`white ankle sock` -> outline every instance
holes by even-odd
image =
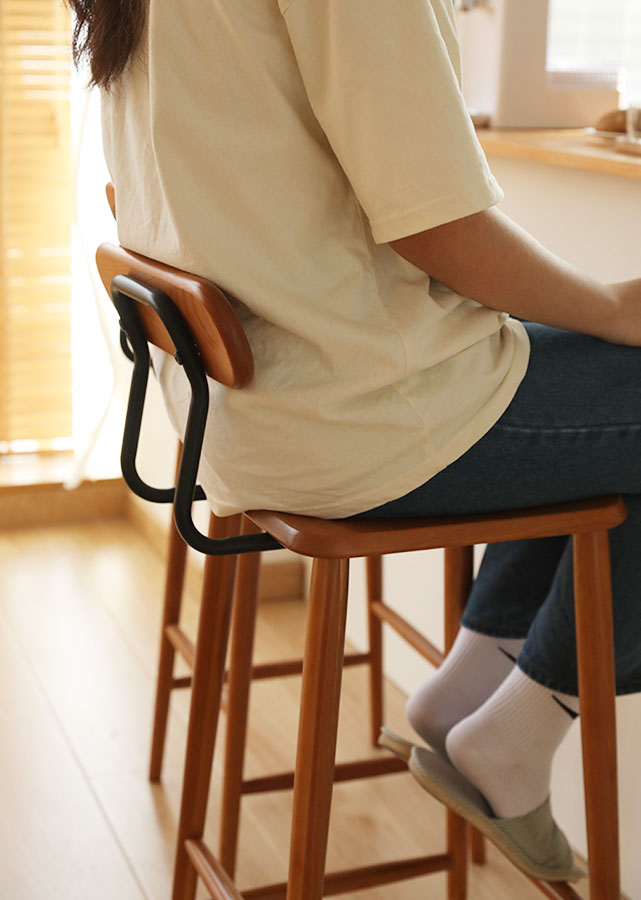
[[[579,709],[578,698],[552,691],[529,678],[517,666],[482,706],[454,727],[447,735],[446,750],[452,763],[485,797],[497,816],[503,818],[519,816],[529,812],[541,805],[549,795],[552,759],[557,748],[570,727]]]
[[[507,639],[487,636],[461,626],[454,643],[445,660],[432,677],[407,701],[406,713],[412,726],[428,745],[439,752],[444,753],[446,735],[454,725],[474,711],[488,698],[511,671],[525,639]]]

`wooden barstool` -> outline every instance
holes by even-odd
[[[243,778],[251,683],[255,680],[296,675],[302,672],[302,659],[284,660],[253,665],[253,656],[260,557],[258,552],[243,560],[238,572],[232,609],[231,640],[221,707],[228,715],[222,774],[219,859],[226,872],[233,878],[236,866],[242,799],[244,795],[280,790],[291,786],[293,773],[282,773],[251,779]],[[195,652],[194,643],[179,625],[187,548],[173,520],[170,524],[149,775],[151,782],[160,782],[171,691],[191,687],[192,675],[174,677],[175,653],[179,654],[193,672]],[[445,654],[384,602],[382,595],[382,556],[366,558],[368,627],[369,649],[364,653],[346,654],[343,661],[344,666],[369,665],[370,723],[371,745],[376,747],[384,718],[382,653],[382,623],[388,623],[421,655],[435,667],[441,664]],[[455,639],[463,609],[473,581],[471,557],[458,577],[464,576],[459,591],[445,591],[444,613],[445,629],[444,647],[447,652]],[[484,839],[479,831],[471,828],[471,859],[479,865],[485,861]],[[213,579],[218,577],[215,567],[208,566],[203,573],[202,596],[210,595],[214,589]],[[209,532],[213,536],[221,536],[216,518],[212,513]],[[446,582],[449,577],[446,558]]]
[[[302,670],[302,659],[277,661],[252,667],[253,648],[257,606],[256,586],[261,561],[259,555],[252,560],[251,578],[246,572],[248,591],[237,591],[228,673],[224,677],[234,698],[231,706],[233,713],[228,727],[223,782],[224,827],[221,842],[221,854],[226,858],[228,871],[234,871],[241,794],[257,792],[256,782],[244,782],[242,778],[250,685],[251,681],[300,674]],[[170,700],[172,690],[191,687],[191,675],[174,677],[175,658],[177,653],[193,672],[195,646],[180,624],[188,547],[171,519],[168,534],[161,631],[149,768],[149,780],[157,784],[161,777]],[[370,668],[370,694],[371,742],[375,747],[383,721],[382,666],[382,634],[380,613],[376,613],[382,597],[382,562],[380,556],[366,560],[370,642],[369,652],[345,656],[344,665],[368,664]],[[417,632],[416,646],[435,666],[441,663],[444,654],[427,642],[422,643]],[[108,181],[104,189],[112,215],[116,218],[116,201],[114,184]],[[205,568],[201,593],[206,594],[213,590],[211,570]],[[212,512],[208,530],[214,536],[220,532],[216,517]],[[176,471],[178,477],[183,442],[178,441]],[[227,698],[223,695],[222,706],[227,707]]]
[[[292,773],[281,773],[250,779],[243,778],[251,683],[256,680],[301,675],[303,666],[302,658],[253,664],[254,639],[258,604],[258,582],[260,570],[260,554],[256,553],[244,560],[238,571],[234,594],[228,667],[225,673],[221,708],[228,714],[222,774],[222,782],[219,857],[227,873],[233,877],[236,865],[242,799],[244,795],[280,790],[291,785]],[[149,770],[150,782],[160,783],[171,694],[173,690],[192,687],[192,675],[174,676],[175,657],[178,653],[193,673],[195,650],[193,642],[180,624],[187,548],[172,519],[169,530],[159,656]],[[368,665],[370,693],[370,732],[372,746],[376,747],[383,720],[382,622],[388,617],[420,653],[434,665],[441,664],[444,654],[402,619],[390,608],[382,603],[382,557],[366,559],[369,648],[366,652],[345,654],[343,666]],[[201,598],[212,595],[219,574],[214,566],[204,566]],[[484,861],[483,837],[473,829],[472,858],[477,864]],[[212,513],[208,533],[213,537],[224,537],[219,520]],[[458,610],[446,609],[446,623],[452,622],[451,641],[455,638]],[[250,524],[243,516],[245,533],[250,533]]]
[[[233,878],[236,866],[242,796],[249,794],[279,790],[283,784],[291,784],[292,772],[252,779],[243,778],[251,681],[302,674],[302,659],[274,661],[266,664],[252,665],[257,608],[257,587],[261,556],[257,554],[244,563],[234,597],[229,660],[221,702],[222,709],[228,713],[222,780],[219,858],[227,873]],[[173,690],[191,687],[192,675],[176,677],[173,672],[177,653],[193,673],[195,650],[193,642],[180,624],[187,554],[187,547],[172,518],[169,527],[159,653],[149,767],[149,778],[152,783],[160,783],[171,694]],[[440,665],[445,654],[382,601],[382,556],[366,558],[366,587],[369,649],[366,653],[346,654],[343,666],[369,665],[370,729],[372,747],[377,747],[380,730],[384,720],[382,655],[383,623],[390,625],[421,655],[434,666]],[[461,613],[460,603],[462,595],[445,592],[445,653],[455,638]],[[485,861],[484,838],[478,831],[471,828],[471,859],[479,865]],[[216,569],[206,565],[200,595],[209,595],[215,588]],[[114,219],[116,215],[115,189],[110,181],[104,189]],[[213,537],[223,535],[214,513],[210,515],[209,532]],[[179,470],[182,444],[178,441],[176,478]],[[468,590],[472,582],[472,567],[466,574]]]
[[[466,826],[458,817],[448,813],[448,852],[424,858],[397,861],[336,873],[325,874],[326,847],[333,782],[401,771],[406,765],[398,759],[377,758],[335,766],[336,735],[343,656],[349,558],[434,548],[445,548],[447,606],[461,611],[469,594],[474,544],[573,534],[576,619],[591,900],[619,900],[619,881],[614,666],[608,529],[619,525],[627,515],[622,497],[612,496],[530,509],[418,520],[364,521],[330,521],[269,511],[246,512],[242,536],[238,538],[239,517],[217,520],[217,536],[208,539],[194,527],[191,512],[208,403],[205,372],[228,387],[242,387],[252,379],[252,360],[248,342],[224,295],[212,284],[111,245],[100,246],[97,263],[136,353],[123,453],[123,474],[132,488],[144,496],[146,488],[135,471],[135,454],[148,368],[147,340],[178,354],[192,385],[193,396],[174,501],[176,523],[187,543],[206,554],[214,590],[203,597],[198,630],[174,882],[173,900],[193,900],[198,875],[216,900],[264,899],[310,900],[443,870],[448,872],[448,900],[464,900],[466,881]],[[248,597],[255,588],[256,551],[285,547],[314,559],[306,634],[296,767],[286,780],[294,786],[294,801],[288,882],[240,892],[221,862],[202,841],[214,746],[225,675],[225,661],[231,616],[233,575],[238,555],[236,591]],[[549,898],[579,898],[568,884],[535,882]],[[377,618],[391,620],[388,610],[379,608]],[[459,623],[448,622],[451,638]]]

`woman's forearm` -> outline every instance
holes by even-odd
[[[404,258],[453,290],[493,309],[535,322],[588,334],[611,341],[627,343],[620,334],[621,299],[617,286],[601,284],[554,255],[497,209],[493,208],[390,243],[393,249]],[[638,326],[641,333],[641,319]]]

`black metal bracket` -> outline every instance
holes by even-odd
[[[220,539],[209,538],[194,525],[191,509],[194,500],[206,499],[203,489],[196,484],[209,405],[209,388],[203,361],[183,316],[166,293],[123,275],[116,275],[111,284],[111,295],[120,317],[122,351],[134,361],[121,452],[121,466],[125,482],[136,495],[153,502],[173,502],[176,527],[188,545],[207,555],[227,555],[283,548],[278,541],[266,533],[243,535]],[[136,460],[149,374],[150,358],[147,337],[135,307],[136,302],[152,308],[163,323],[176,349],[176,359],[184,368],[191,387],[191,397],[176,488],[160,489],[148,485],[138,474]]]

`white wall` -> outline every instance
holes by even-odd
[[[608,282],[641,276],[640,232],[641,202],[641,183],[627,178],[576,171],[536,163],[490,157],[491,166],[506,194],[500,208],[554,252],[594,277]],[[634,695],[617,699],[622,863],[622,887],[632,900],[641,900],[641,859],[638,850],[641,834],[641,768],[638,761],[641,738],[641,696]],[[384,569],[385,599],[434,641],[442,644],[443,551],[437,550],[386,558]],[[579,727],[572,728],[555,761],[552,792],[556,817],[579,852],[586,855]],[[430,675],[431,667],[394,634],[385,635],[385,662],[387,675],[408,694]],[[361,559],[352,563],[348,636],[358,647],[365,647],[364,568]],[[484,551],[484,545],[475,549],[475,575]]]

